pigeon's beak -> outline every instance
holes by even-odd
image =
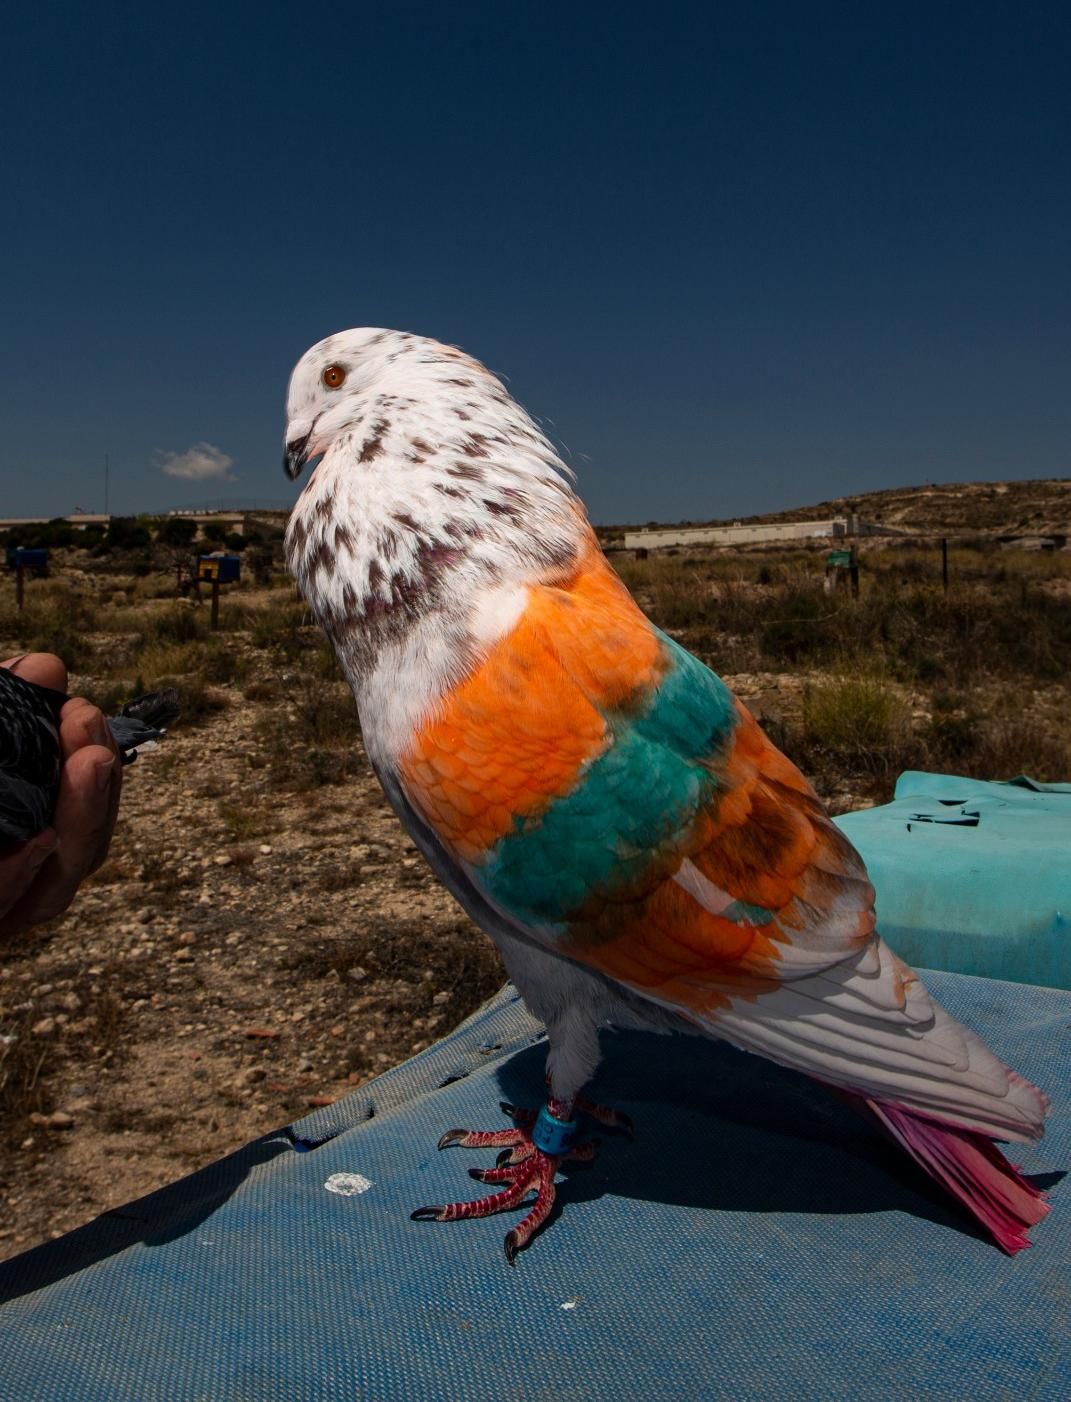
[[[284,461],[284,471],[291,480],[295,480],[301,473],[308,459],[308,448],[312,430],[302,424],[295,426],[287,436],[285,444]]]

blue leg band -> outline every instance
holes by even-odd
[[[576,1121],[562,1121],[553,1116],[545,1104],[539,1112],[532,1130],[531,1137],[535,1146],[544,1153],[551,1156],[559,1156],[565,1154],[573,1147],[579,1126]]]

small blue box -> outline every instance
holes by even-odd
[[[239,556],[229,555],[198,556],[197,565],[197,581],[208,582],[217,581],[221,584],[236,582],[240,579],[241,560]]]
[[[39,571],[48,571],[49,551],[45,548],[8,547],[6,554],[6,560],[8,569],[31,569]]]

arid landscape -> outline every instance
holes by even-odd
[[[240,538],[248,581],[224,591],[219,632],[209,630],[209,606],[176,591],[190,548],[157,522],[128,523],[102,539],[53,543],[50,578],[29,580],[21,614],[9,580],[0,607],[0,651],[55,650],[68,663],[74,689],[112,710],[125,698],[171,679],[182,691],[183,717],[165,743],[129,769],[112,854],[65,917],[4,948],[0,979],[0,1253],[8,1257],[219,1157],[236,1146],[346,1092],[444,1034],[497,987],[503,976],[493,949],[438,886],[386,807],[363,758],[355,709],[330,652],[282,570],[279,523],[266,520],[255,543]],[[1001,547],[1001,537],[1069,532],[1071,493],[1064,481],[926,488],[810,507],[797,518],[851,508],[902,533],[860,541],[861,597],[823,587],[828,541],[776,549],[668,551],[637,560],[603,533],[611,560],[648,615],[725,676],[837,812],[884,800],[903,768],[929,768],[1001,779],[1026,771],[1042,781],[1071,778],[1071,552]],[[949,588],[943,588],[939,534],[949,535]]]

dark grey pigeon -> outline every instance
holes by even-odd
[[[30,839],[50,822],[56,799],[61,767],[58,714],[68,695],[30,682],[0,666],[0,843]],[[162,739],[167,726],[179,715],[177,691],[168,689],[137,698],[123,706],[120,714],[107,720],[124,765],[134,761],[139,745]]]

